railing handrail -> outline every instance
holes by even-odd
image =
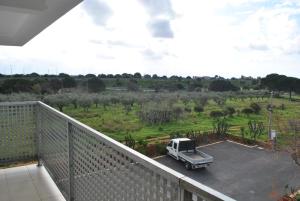
[[[34,105],[38,103],[39,101],[20,101],[16,102],[0,102],[0,106],[14,106],[29,105]]]

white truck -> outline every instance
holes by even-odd
[[[185,168],[189,170],[192,169],[201,168],[209,166],[213,161],[213,157],[196,149],[195,141],[187,138],[175,138],[177,139],[172,139],[167,146],[167,153],[172,157],[185,163]]]

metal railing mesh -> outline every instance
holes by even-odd
[[[40,102],[33,103],[32,102],[24,104],[0,104],[0,163],[6,161],[21,160],[30,158],[33,159],[38,155],[39,160],[45,167],[56,184],[67,200],[78,201],[222,201],[220,200],[233,201],[234,200],[176,172],[108,137]],[[13,147],[21,149],[8,151]]]
[[[5,163],[14,162],[22,160],[34,160],[37,154],[36,143],[36,111],[37,105],[32,102],[24,104],[25,103],[17,103],[1,104],[0,107],[0,164]]]
[[[104,139],[76,125],[72,125],[70,130],[73,136],[74,148],[73,156],[75,177],[74,184],[74,196],[75,200],[91,200],[100,201],[105,200],[110,201],[121,200],[136,201],[134,200],[145,201],[162,201],[160,200],[169,201],[178,200],[179,192],[178,183],[167,178],[167,176],[160,174],[144,165],[142,160],[138,160],[134,157],[132,157],[124,150],[115,147]]]
[[[50,175],[57,185],[65,197],[69,197],[69,158],[68,135],[67,120],[55,114],[45,107],[39,107],[40,116],[39,114],[40,121],[38,126],[40,134],[40,154],[40,158]]]

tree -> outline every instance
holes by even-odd
[[[61,78],[69,77],[71,76],[65,73],[61,73],[57,76]]]
[[[88,110],[91,106],[92,105],[92,101],[91,97],[87,96],[82,96],[82,97],[78,99],[78,102],[79,106],[83,108],[85,112],[88,112]]]
[[[195,80],[191,80],[188,85],[188,90],[191,91],[200,91],[203,86],[201,80],[202,79],[197,79]]]
[[[62,88],[62,81],[59,79],[56,78],[52,79],[49,81],[51,89],[55,92],[53,93],[55,93]]]
[[[39,74],[34,72],[30,74],[29,73],[29,77],[39,77]]]
[[[92,74],[86,74],[85,77],[88,78],[96,78],[96,75]]]
[[[157,74],[153,74],[152,77],[152,79],[158,79],[158,78]]]
[[[62,94],[59,94],[55,95],[50,95],[45,97],[45,102],[53,106],[54,106],[58,107],[60,112],[63,112],[63,108],[68,105],[69,105],[70,101],[69,97],[66,95]]]
[[[88,87],[88,91],[94,93],[100,92],[105,90],[106,87],[104,83],[100,78],[94,77],[92,78],[91,78],[87,81]]]
[[[69,76],[65,76],[62,80],[63,88],[71,88],[76,87],[77,84],[75,79],[73,77]]]
[[[27,79],[19,78],[14,78],[12,79],[8,79],[4,80],[4,81],[1,87],[2,89],[2,93],[10,93],[17,92],[15,93],[24,92],[32,92],[32,87],[34,83],[31,81]]]
[[[239,88],[235,86],[229,81],[221,79],[217,79],[219,80],[215,80],[211,82],[209,86],[209,90],[214,91],[222,92],[227,91],[238,91],[239,89]]]
[[[147,74],[146,73],[143,77],[145,78],[143,79],[151,79],[151,75]]]
[[[104,74],[99,74],[98,77],[101,78],[105,78],[108,77]]]
[[[261,85],[268,88],[269,90],[276,91],[281,91],[288,92],[289,94],[290,100],[292,100],[292,92],[299,92],[300,90],[300,79],[293,77],[288,77],[284,75],[274,74],[270,74],[263,78],[261,80]]]
[[[140,73],[137,72],[132,76],[136,79],[141,79],[142,77]]]

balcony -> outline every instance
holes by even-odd
[[[22,193],[37,200],[63,200],[62,196],[68,201],[174,201],[232,201],[234,200],[169,168],[137,152],[52,108],[41,102],[20,102],[16,103],[0,103],[0,166],[16,162],[31,161],[37,161],[39,168],[33,165],[17,168],[0,170],[0,186],[4,186],[0,192],[1,200],[6,199],[12,201],[17,200],[18,196],[23,198]],[[19,182],[13,184],[13,180],[21,180],[27,178],[28,185],[22,189]],[[7,189],[7,193],[2,193],[1,191]],[[50,193],[43,197],[45,191]],[[25,190],[31,186],[31,190]]]
[[[25,201],[66,201],[62,195],[57,187],[47,172],[44,167],[38,168],[35,163],[31,165],[17,167],[6,169],[0,169],[0,201],[18,201],[20,200]]]

